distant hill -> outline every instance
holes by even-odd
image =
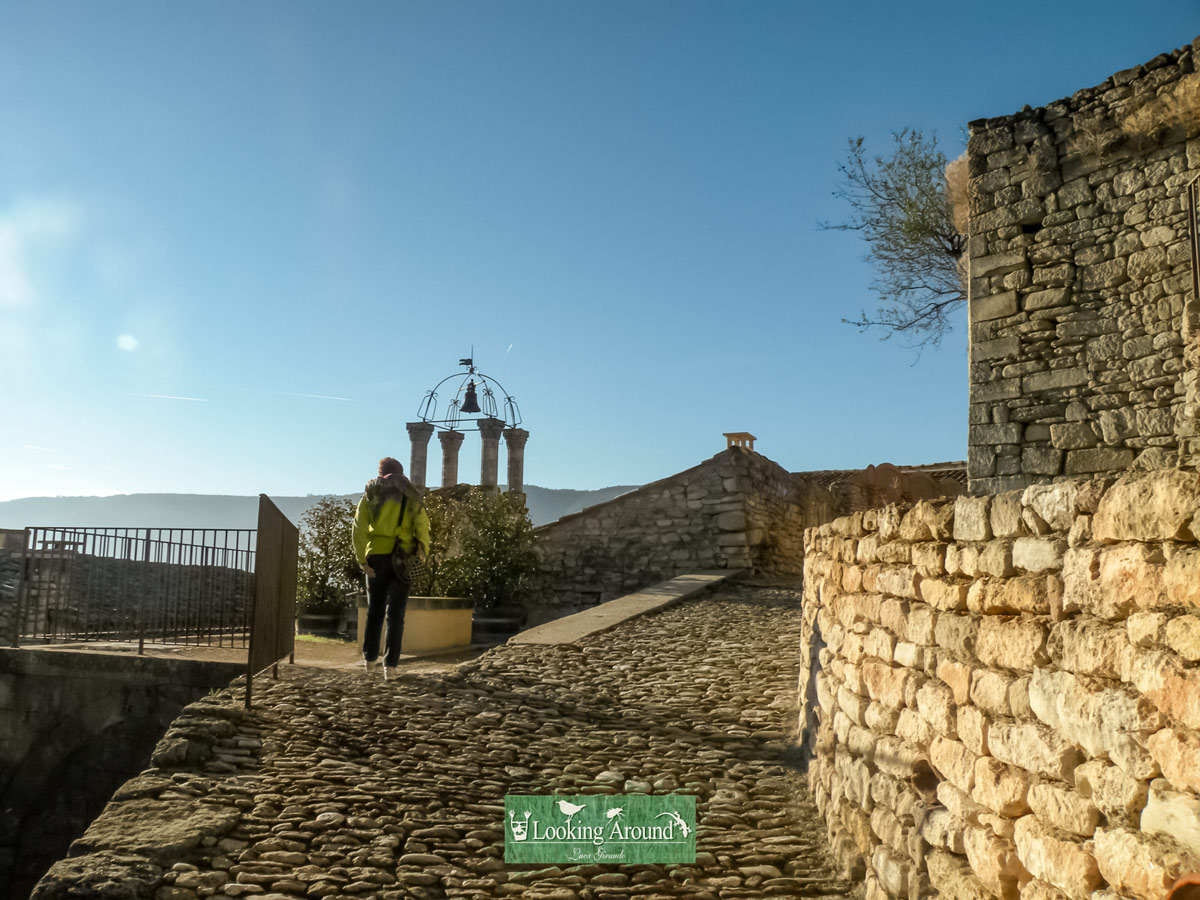
[[[29,526],[191,528],[256,528],[258,497],[252,496],[185,494],[129,494],[104,497],[33,497],[0,502],[0,528],[23,528]],[[526,484],[527,505],[534,526],[544,524],[633,490],[637,486],[616,486],[595,490],[550,489]],[[296,497],[275,496],[271,498],[288,518],[297,524],[304,513],[324,495],[309,495]],[[360,493],[338,495],[357,500]]]

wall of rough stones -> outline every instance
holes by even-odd
[[[245,671],[241,665],[53,651],[0,649],[0,886],[0,897],[25,897],[48,867],[61,856],[105,805],[116,788],[144,767],[157,741],[185,705]]]
[[[25,558],[24,577],[28,582],[28,598],[20,611],[20,632],[28,636],[110,635],[115,639],[137,638],[139,620],[148,639],[169,635],[191,636],[217,631],[230,635],[246,632],[253,595],[253,573],[226,567],[145,562],[107,558],[68,551],[39,551]],[[17,579],[22,570],[21,554],[0,549],[0,639],[8,644],[16,626]]]
[[[1195,471],[1174,469],[1112,478],[1074,479],[999,494],[869,510],[809,530],[804,590],[802,690],[810,699],[800,727],[812,791],[842,866],[865,873],[868,900],[936,895],[975,900],[1161,900],[1180,871],[1200,870],[1200,475]]]
[[[1099,85],[1037,109],[971,123],[968,150],[971,200],[968,233],[970,352],[969,474],[973,493],[996,493],[1063,475],[1078,475],[1174,464],[1178,451],[1195,460],[1200,407],[1200,307],[1192,292],[1184,185],[1200,172],[1200,116],[1180,124],[1164,114],[1161,127],[1140,131],[1131,124],[1142,110],[1150,110],[1194,75],[1196,43],[1119,73]]]
[[[833,517],[833,499],[823,487],[790,473],[766,457],[744,448],[732,447],[690,469],[539,528],[535,533],[546,574],[541,582],[540,599],[531,612],[530,624],[552,620],[683,573],[710,569],[751,568],[796,575],[801,572],[804,528]]]

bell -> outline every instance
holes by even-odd
[[[462,413],[477,413],[481,412],[476,393],[474,380],[471,380],[468,385],[464,402],[461,408]]]

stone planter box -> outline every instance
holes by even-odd
[[[473,605],[471,599],[446,597],[423,597],[416,596],[408,598],[401,652],[405,654],[426,654],[467,648],[471,645]],[[366,594],[358,596],[358,634],[365,635],[367,604]],[[381,634],[381,646],[386,636],[386,619]]]

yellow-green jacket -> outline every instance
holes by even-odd
[[[411,553],[419,548],[428,553],[429,543],[429,520],[418,492],[404,476],[393,475],[374,479],[368,483],[355,513],[353,528],[353,543],[359,565],[365,564],[368,555],[390,554],[397,538],[405,551]],[[404,511],[402,522],[400,518],[402,507]]]

